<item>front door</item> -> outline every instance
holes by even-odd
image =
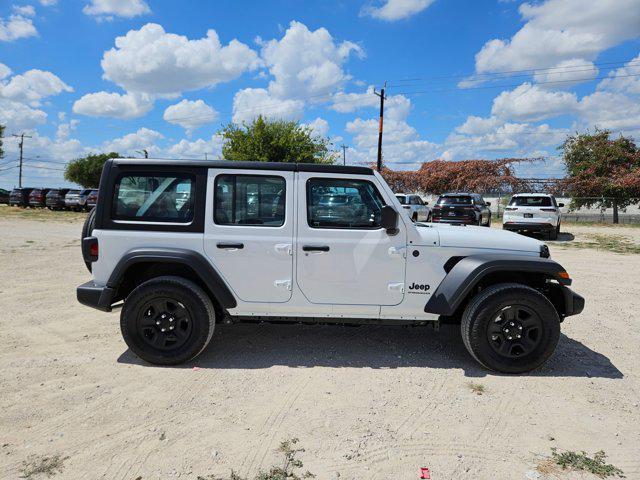
[[[400,218],[398,224],[399,232],[391,236],[380,226],[381,208],[390,201],[379,187],[375,176],[365,175],[346,179],[338,175],[320,175],[310,172],[300,172],[298,179],[298,219],[296,248],[297,256],[297,284],[304,296],[312,303],[343,305],[397,305],[404,299],[403,284],[405,277],[406,228]]]
[[[293,172],[249,170],[228,170],[210,169],[208,179],[207,217],[205,223],[204,249],[207,256],[240,300],[247,302],[286,302],[291,298],[293,265],[293,233],[294,229],[293,206]]]

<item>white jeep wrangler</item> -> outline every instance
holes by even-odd
[[[209,344],[216,322],[265,321],[327,323],[424,324],[443,321],[460,323],[464,344],[474,358],[488,369],[511,373],[526,372],[540,365],[553,353],[560,335],[560,321],[583,310],[584,299],[566,287],[572,282],[563,267],[549,259],[549,249],[539,241],[508,232],[478,227],[413,223],[381,176],[370,168],[283,163],[189,161],[114,159],[104,164],[97,206],[83,228],[82,252],[94,279],[76,288],[79,302],[106,312],[121,304],[121,330],[128,347],[144,360],[157,364],[177,364],[194,358]]]

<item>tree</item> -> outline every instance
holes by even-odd
[[[80,185],[85,188],[97,188],[99,185],[100,178],[104,164],[108,159],[121,157],[118,153],[112,152],[107,154],[94,154],[81,158],[75,159],[68,164],[65,169],[64,178],[69,181]]]
[[[256,161],[318,163],[329,164],[334,162],[335,153],[329,151],[331,144],[328,139],[317,135],[313,135],[311,127],[301,126],[298,122],[281,120],[268,120],[260,116],[249,124],[245,123],[241,125],[230,123],[223,128],[221,132],[224,140],[222,154],[225,159],[236,161]]]
[[[576,134],[568,137],[559,148],[563,153],[563,158],[568,175],[566,179],[559,183],[559,187],[565,189],[572,197],[571,208],[578,208],[582,206],[596,206],[613,209],[613,222],[618,224],[618,209],[640,202],[640,151],[632,139],[621,135],[614,139],[610,138],[611,131],[596,129],[595,133]]]
[[[394,191],[417,191],[437,194],[454,191],[472,191],[479,192],[502,191],[519,191],[526,189],[527,183],[515,176],[513,169],[515,163],[536,161],[536,159],[507,158],[498,160],[473,160],[451,161],[437,160],[430,162],[423,163],[418,171],[395,171],[384,169],[382,175]]]

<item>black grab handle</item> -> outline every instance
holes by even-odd
[[[322,246],[304,245],[301,249],[306,252],[312,251],[316,251],[327,252],[331,249],[330,248],[329,246]]]
[[[225,249],[242,249],[244,248],[244,244],[242,243],[218,243],[216,248]]]

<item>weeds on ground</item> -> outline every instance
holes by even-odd
[[[467,385],[471,392],[477,394],[477,395],[481,395],[485,393],[485,388],[483,384],[474,382],[468,382]]]
[[[36,475],[40,474],[44,474],[50,477],[62,471],[65,458],[63,458],[58,455],[50,456],[37,457],[33,456],[28,458],[27,461],[23,462],[21,470],[21,478],[31,478]]]
[[[66,222],[70,222],[83,221],[86,217],[88,213],[84,212],[64,211],[65,210],[54,211],[44,208],[30,208],[12,207],[0,205],[0,219],[12,219],[16,218],[47,221]]]
[[[606,455],[604,451],[595,452],[592,459],[583,451],[579,452],[569,451],[558,453],[556,448],[551,448],[551,457],[540,463],[537,468],[539,472],[544,474],[555,473],[558,466],[563,470],[585,471],[593,474],[600,478],[616,476],[621,478],[625,478],[622,470],[610,464],[605,463]]]
[[[633,242],[624,236],[618,235],[594,234],[585,235],[590,240],[586,241],[576,241],[563,243],[562,246],[577,248],[589,248],[610,251],[615,253],[632,254],[640,254],[640,245]]]
[[[299,440],[296,438],[282,441],[278,450],[284,457],[283,466],[273,466],[266,472],[260,472],[254,478],[254,480],[300,480],[316,477],[308,471],[301,474],[296,472],[303,467],[303,462],[296,457],[299,453],[304,452],[304,448],[296,448]],[[248,479],[237,474],[232,470],[228,479],[214,476],[198,476],[196,480],[246,480]]]

